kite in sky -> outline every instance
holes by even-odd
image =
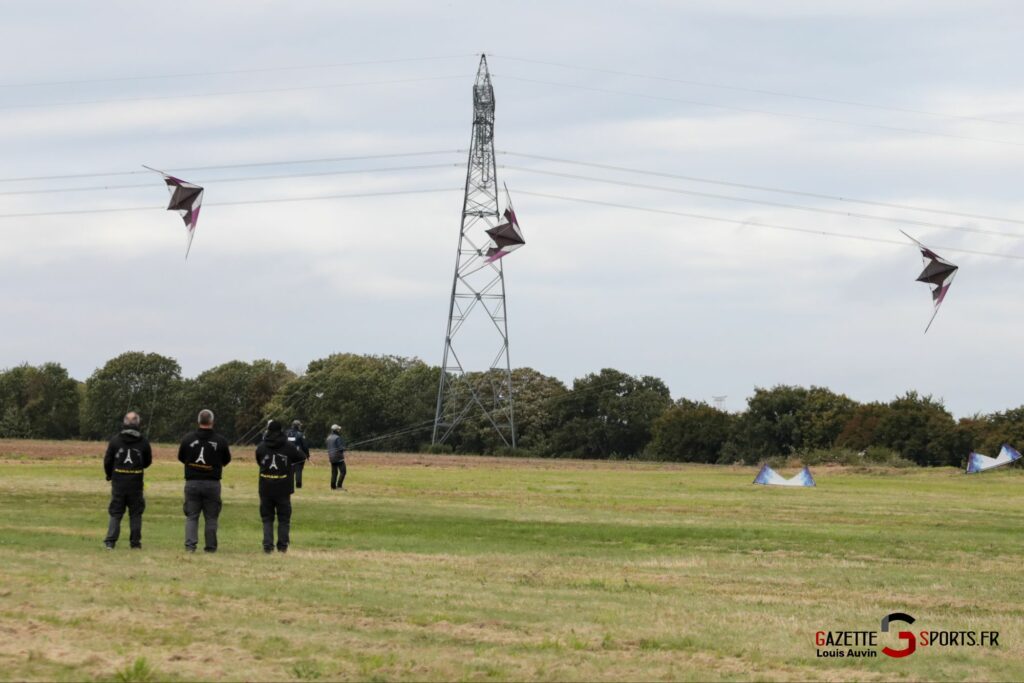
[[[177,211],[184,221],[187,232],[187,245],[185,257],[187,260],[194,235],[204,194],[204,187],[190,183],[148,166],[143,166],[148,169],[159,173],[163,176],[170,195],[170,200],[167,210],[172,211]]]
[[[903,234],[913,241],[919,247],[925,267],[916,281],[927,283],[931,288],[934,307],[932,316],[925,330],[925,334],[934,320],[958,270],[957,266],[939,256],[905,232]]]
[[[486,230],[494,245],[487,250],[485,262],[492,263],[502,258],[525,244],[525,239],[521,231],[506,187],[507,208],[504,212],[505,222],[493,228]]]
[[[1021,458],[1021,454],[1011,446],[1004,444],[1001,449],[999,455],[995,458],[972,452],[969,457],[966,473],[969,474],[982,472],[1011,463]]]
[[[754,484],[796,487],[814,487],[816,484],[807,466],[805,466],[799,473],[788,479],[778,474],[766,464],[764,464],[753,482]]]

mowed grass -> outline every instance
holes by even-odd
[[[360,454],[350,456],[349,492],[331,492],[323,453],[306,470],[306,486],[293,499],[292,547],[287,555],[262,555],[255,468],[250,449],[239,449],[225,476],[219,554],[184,554],[181,467],[165,447],[148,473],[143,551],[127,550],[127,517],[117,551],[103,551],[108,491],[100,463],[102,445],[4,441],[0,443],[0,679],[115,680],[940,680],[1024,680],[1024,471],[1010,470],[969,477],[951,469],[857,471],[820,467],[817,488],[792,490],[751,486],[755,468]],[[881,617],[898,610],[918,618],[913,630],[999,630],[999,648],[922,648],[905,659],[817,659],[816,630],[877,630]]]

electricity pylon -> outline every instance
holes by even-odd
[[[504,274],[501,258],[488,264],[485,257],[490,240],[485,231],[499,224],[498,191],[494,145],[495,100],[485,55],[482,55],[473,88],[473,121],[463,206],[433,430],[432,443],[444,443],[465,419],[482,414],[507,446],[514,448],[516,444]],[[496,354],[485,372],[474,371],[463,364],[476,345],[489,341],[495,341]],[[471,316],[473,320],[489,320],[484,329],[472,337],[473,345],[456,343],[457,336]]]

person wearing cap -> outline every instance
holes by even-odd
[[[275,515],[278,523],[277,550],[282,553],[286,552],[290,541],[291,496],[294,491],[292,473],[294,467],[301,464],[308,456],[294,445],[282,432],[282,426],[278,421],[272,420],[268,422],[264,438],[257,447],[255,453],[256,461],[259,467],[259,479],[260,513],[263,524],[263,548],[265,553],[272,553],[274,548],[274,525]]]
[[[121,522],[126,509],[129,513],[130,545],[131,549],[141,549],[142,516],[145,509],[144,488],[144,470],[152,464],[152,452],[150,444],[140,431],[140,416],[133,410],[124,416],[121,431],[109,441],[104,458],[104,468],[107,481],[111,481],[111,499],[108,507],[109,517],[108,531],[104,543],[106,549],[113,550],[120,535]]]
[[[292,422],[291,428],[287,430],[286,434],[287,440],[301,452],[305,455],[305,459],[297,463],[294,468],[294,488],[302,488],[302,474],[305,462],[310,456],[309,450],[304,439],[304,434],[302,430],[303,424],[297,419]]]
[[[204,517],[205,553],[217,552],[218,542],[217,536],[219,516],[222,508],[221,487],[222,470],[231,460],[229,442],[222,436],[214,431],[214,413],[207,408],[198,413],[198,429],[185,436],[179,447],[178,460],[183,463],[185,481],[183,510],[186,518],[185,527],[185,550],[194,553],[198,544],[198,523],[200,512]]]
[[[345,443],[340,433],[341,427],[334,423],[331,427],[331,432],[327,438],[326,445],[329,460],[331,464],[331,489],[343,490],[343,483],[347,473],[345,458]]]

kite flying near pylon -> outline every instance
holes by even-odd
[[[504,212],[505,222],[493,228],[486,230],[494,245],[487,250],[485,262],[491,263],[502,258],[512,251],[524,245],[525,239],[518,224],[508,191],[507,186],[505,186],[507,207]]]
[[[958,270],[958,266],[944,259],[906,233],[901,231],[906,236],[916,244],[920,250],[925,268],[919,276],[916,281],[927,283],[931,288],[934,308],[932,316],[925,330],[925,334],[934,320]]]
[[[164,179],[170,194],[170,200],[167,210],[172,211],[177,211],[184,221],[187,232],[187,243],[185,259],[188,258],[196,227],[204,193],[204,187],[190,183],[148,166],[143,167],[161,174]]]

